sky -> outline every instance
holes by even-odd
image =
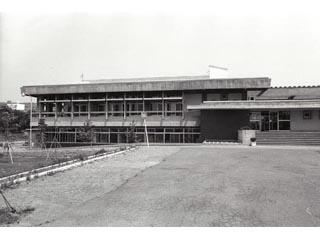
[[[182,3],[164,6],[144,2],[133,5],[114,4],[102,9],[88,9],[83,5],[76,9],[68,8],[63,11],[48,11],[49,6],[39,7],[38,11],[30,11],[22,12],[10,9],[0,13],[0,101],[29,101],[21,96],[20,87],[26,85],[79,83],[82,72],[85,79],[98,79],[139,77],[197,75],[207,74],[209,64],[229,68],[229,77],[271,77],[273,86],[320,85],[320,73],[319,69],[320,59],[320,16],[317,12],[318,7],[305,1],[296,3],[292,1],[262,1],[258,4],[253,1],[244,0],[242,1],[223,1],[223,4],[212,4],[213,1],[194,4]]]

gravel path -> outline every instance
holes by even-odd
[[[18,208],[34,207],[35,211],[31,214],[21,219],[19,226],[40,226],[45,223],[52,221],[61,215],[71,207],[74,207],[85,202],[98,197],[114,190],[125,183],[131,178],[136,176],[145,169],[157,164],[170,155],[178,151],[181,148],[172,146],[151,146],[150,148],[144,147],[140,147],[136,150],[95,162],[94,163],[51,176],[40,178],[30,182],[21,184],[14,189],[9,189],[4,192],[12,205]],[[4,207],[4,203],[0,200],[0,208]]]

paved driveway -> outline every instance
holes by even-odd
[[[153,166],[133,177],[116,189],[72,207],[61,216],[46,225],[50,226],[320,226],[320,148],[282,148],[262,147],[253,148],[247,147],[218,147],[213,146],[205,147],[181,147],[179,151],[174,152],[157,165]]]

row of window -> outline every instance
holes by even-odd
[[[200,128],[148,128],[148,139],[150,143],[194,143],[199,142],[200,136]],[[128,143],[130,138],[130,128],[110,128],[108,129],[95,129],[93,135],[92,142],[99,144],[118,143]],[[54,137],[56,137],[60,143],[74,143],[81,142],[81,138],[79,138],[79,132],[74,129],[60,129],[64,131],[52,132],[46,132],[46,141],[48,142],[53,141]],[[144,128],[136,128],[134,136],[136,142],[146,142],[146,136]]]
[[[133,98],[152,98],[173,97],[182,97],[182,92],[180,91],[164,91],[166,92],[158,91],[149,91],[147,92],[126,92],[128,93],[120,92],[116,92],[108,93],[106,96],[106,93],[96,93],[90,94],[90,99],[105,99],[107,95],[107,99],[114,99]],[[89,94],[60,94],[56,95],[46,95],[39,97],[39,101],[44,101],[63,100],[70,101],[71,99],[76,100],[88,100],[89,98]]]
[[[207,97],[206,101],[226,101],[231,100],[229,101],[239,100],[243,100],[243,94],[241,93],[207,93],[206,97]]]
[[[291,126],[290,117],[290,111],[259,111],[255,112],[251,112],[250,115],[250,128],[256,130],[264,131],[275,130],[290,130],[290,124]]]
[[[124,109],[126,106],[126,116],[140,115],[143,110],[143,103],[144,105],[145,112],[148,112],[149,115],[160,115],[164,114],[168,116],[173,115],[182,115],[182,101],[164,101],[164,103],[161,101],[145,101],[144,103],[141,101],[128,102],[125,104],[122,102],[118,102],[114,101],[108,103],[108,116],[124,116]],[[71,115],[71,103],[42,103],[41,106],[41,112],[45,112],[47,114],[53,113],[54,114],[57,109],[58,116],[67,116]],[[74,103],[73,110],[74,116],[80,116],[88,114],[89,106],[87,103]],[[106,105],[103,103],[91,103],[90,108],[90,112],[94,115],[104,115]]]
[[[250,128],[254,129],[255,130],[267,131],[272,130],[290,130],[291,123],[290,118],[290,111],[258,111],[254,112],[250,112]],[[305,120],[312,120],[314,111],[310,110],[305,110],[303,111],[302,112],[302,118]],[[318,112],[319,118],[320,120],[320,109]]]
[[[134,100],[135,99],[139,99],[146,98],[144,99],[155,98],[173,98],[171,97],[178,98],[182,98],[183,94],[182,91],[149,91],[147,92],[128,92],[126,93],[122,92],[100,93],[95,93],[87,94],[89,93],[77,94],[68,94],[48,95],[40,96],[39,99],[40,102],[44,102],[48,101],[51,102],[56,100],[59,101],[71,101],[71,99],[77,101],[82,100],[86,101],[90,99],[93,100],[101,100],[105,99],[114,100],[120,100],[125,98]],[[208,101],[216,101],[239,100],[244,100],[244,94],[240,92],[223,93],[211,92],[207,92],[204,98]]]

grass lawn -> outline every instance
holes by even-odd
[[[50,151],[40,150],[30,150],[26,149],[22,150],[20,149],[16,151],[14,150],[12,154],[13,156],[13,165],[11,162],[10,157],[6,153],[0,152],[0,178],[27,171],[66,161],[81,157],[85,157],[93,155],[97,152],[102,149],[108,150],[112,150],[116,148],[115,146],[100,146],[96,147],[77,147],[57,149],[58,150],[51,149]],[[49,157],[46,156],[49,152]]]

